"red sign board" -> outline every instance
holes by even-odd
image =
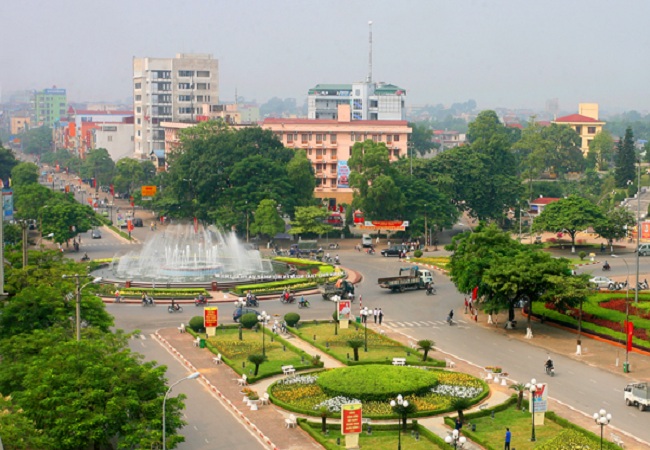
[[[205,307],[204,310],[204,328],[213,327],[218,327],[218,307]]]
[[[350,434],[358,434],[362,432],[362,404],[346,404],[341,407],[342,418],[341,425],[341,433],[345,435]]]

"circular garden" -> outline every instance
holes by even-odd
[[[488,395],[489,389],[482,380],[467,374],[422,367],[375,365],[360,365],[329,370],[286,378],[275,383],[269,387],[269,393],[274,403],[286,409],[303,414],[319,416],[325,412],[332,417],[339,417],[341,405],[347,403],[362,403],[364,417],[379,419],[395,417],[389,402],[400,394],[413,405],[416,412],[410,416],[429,416],[453,410],[452,403],[455,398],[467,398],[470,404],[476,404]]]

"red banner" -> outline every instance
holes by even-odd
[[[350,434],[359,434],[362,430],[362,404],[343,404],[341,408],[342,417],[341,422],[341,433],[345,435]]]
[[[218,327],[218,307],[205,307],[204,310],[204,327],[208,328],[209,327]]]
[[[129,232],[132,232],[134,228],[134,226],[132,220],[129,219],[127,222],[127,228]]]
[[[112,184],[110,184],[110,192],[111,196],[115,197],[114,196],[115,194],[114,191],[114,185]]]
[[[475,301],[477,300],[478,294],[478,286],[476,286],[472,291],[472,300]]]
[[[632,349],[633,334],[634,328],[633,322],[628,321],[626,324],[626,328],[627,340],[626,345],[627,351],[631,351]]]

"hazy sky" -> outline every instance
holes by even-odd
[[[229,0],[113,0],[102,2],[95,0],[1,0],[0,5],[0,86],[6,99],[6,92],[22,89],[40,89],[53,86],[67,88],[70,101],[125,100],[131,96],[132,57],[172,57],[177,53],[212,53],[220,62],[220,100],[233,101],[235,92],[249,100],[263,102],[272,97],[295,97],[301,103],[308,89],[318,83],[348,83],[365,79],[368,71],[368,21],[373,20],[373,80],[395,83],[408,91],[408,104],[415,105],[460,102],[475,98],[479,108],[510,107],[544,108],[545,100],[558,97],[561,110],[577,110],[577,102],[599,102],[602,110],[649,109],[650,0],[367,0]]]

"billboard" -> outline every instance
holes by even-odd
[[[204,325],[206,329],[210,327],[218,327],[218,307],[204,307]]]
[[[533,399],[532,403],[529,403],[529,411],[536,413],[543,413],[547,411],[548,391],[548,385],[545,383],[538,383],[536,386],[536,390],[533,395]]]
[[[393,220],[381,220],[377,221],[364,221],[364,223],[356,223],[357,228],[364,230],[372,231],[376,230],[397,231],[404,231],[409,225],[409,221]]]
[[[2,188],[2,220],[8,221],[13,220],[13,190],[9,188]]]
[[[157,187],[155,186],[142,186],[141,189],[141,193],[142,197],[151,197],[155,196],[157,191]]]
[[[350,172],[347,160],[339,160],[337,164],[337,188],[349,188],[349,176]]]
[[[338,303],[338,313],[339,321],[348,320],[352,319],[351,318],[351,301],[349,300],[340,300]]]
[[[342,418],[341,423],[341,434],[345,435],[350,434],[358,434],[362,432],[362,405],[359,403],[351,403],[347,404],[343,404],[341,407]]]

